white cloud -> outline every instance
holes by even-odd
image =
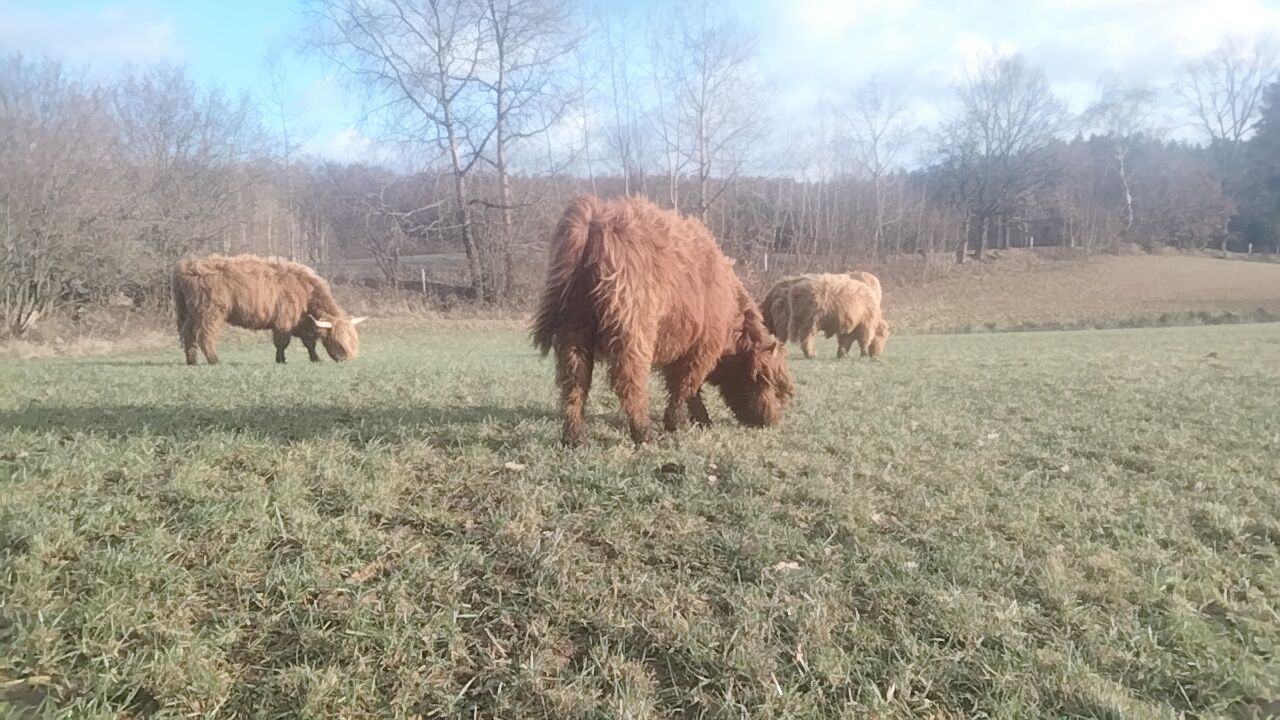
[[[318,112],[345,103],[346,99],[337,79],[332,74],[325,74],[319,76],[307,85],[299,100],[300,110],[304,112]]]
[[[322,159],[340,162],[376,162],[381,155],[373,140],[366,136],[356,127],[347,127],[336,132],[313,136],[304,147],[305,151]]]
[[[171,19],[148,15],[137,9],[110,7],[98,9],[66,8],[58,9],[21,7],[13,3],[0,0],[0,48],[33,56],[46,55],[62,59],[72,66],[87,66],[92,69],[108,69],[132,62],[142,63],[166,59],[180,59],[180,51],[175,24]]]
[[[761,62],[788,100],[818,97],[830,100],[846,97],[851,89],[875,74],[924,106],[941,106],[950,98],[949,88],[978,55],[992,50],[1020,51],[1045,68],[1052,82],[1077,109],[1088,101],[1097,77],[1109,71],[1160,84],[1170,81],[1181,64],[1208,52],[1227,35],[1250,37],[1280,32],[1280,5],[1266,0],[1055,0],[1020,3],[989,0],[961,4],[935,0],[901,3],[831,0],[761,0]],[[813,108],[786,106],[786,111],[802,114]]]

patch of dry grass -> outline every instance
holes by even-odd
[[[1099,255],[1075,259],[1043,259],[1024,251],[1011,251],[990,261],[972,262],[925,283],[909,283],[886,289],[886,309],[894,326],[918,332],[979,328],[1003,329],[1024,326],[1083,326],[1121,323],[1158,324],[1163,315],[1166,325],[1225,315],[1273,317],[1280,314],[1280,264],[1231,261],[1203,256]]]

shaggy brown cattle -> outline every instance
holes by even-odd
[[[663,426],[670,431],[684,424],[690,414],[699,425],[710,422],[700,391],[704,381],[716,386],[737,419],[745,425],[764,426],[777,423],[794,389],[782,346],[765,329],[757,306],[745,290],[703,223],[660,209],[644,199],[601,200],[590,196],[576,198],[566,210],[551,241],[548,277],[532,330],[533,343],[545,354],[554,348],[565,417],[563,435],[566,444],[580,444],[586,437],[584,410],[596,359],[609,361],[609,380],[629,421],[632,438],[639,443],[651,438],[647,381],[654,366],[662,369],[669,395]]]
[[[320,361],[315,345],[318,339],[335,361],[347,361],[357,356],[359,344],[355,326],[366,318],[350,318],[334,301],[327,282],[309,267],[282,259],[242,255],[231,257],[213,255],[183,260],[177,264],[173,282],[177,325],[188,365],[196,365],[198,347],[211,365],[218,363],[216,341],[225,323],[254,330],[272,329],[277,363],[285,363],[284,352],[292,336],[300,337],[312,361]]]
[[[815,274],[786,278],[774,286],[766,297],[767,323],[782,342],[795,341],[801,344],[805,357],[813,357],[815,336],[820,330],[827,338],[835,334],[838,339],[837,357],[844,357],[856,339],[864,356],[877,357],[883,350],[890,331],[881,313],[877,280],[875,285],[854,278],[849,274]]]

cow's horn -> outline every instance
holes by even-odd
[[[324,321],[320,320],[309,314],[307,315],[312,321],[317,328],[324,329],[329,329],[333,328],[333,323],[328,321]]]
[[[356,325],[367,320],[367,316],[362,316],[351,319],[351,325]]]

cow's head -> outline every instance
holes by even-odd
[[[765,328],[758,308],[744,293],[740,293],[739,304],[742,313],[742,326],[736,335],[728,353],[722,356],[707,381],[718,387],[723,398],[739,422],[745,425],[760,427],[772,425],[780,421],[785,404],[794,394],[794,384],[786,362],[786,350]]]
[[[770,337],[768,341],[750,349],[722,357],[708,378],[709,382],[718,386],[723,398],[739,422],[747,426],[761,427],[773,425],[780,421],[787,401],[794,395],[794,386],[785,358],[786,352],[780,343]]]
[[[890,334],[889,326],[884,320],[880,320],[877,324],[872,339],[868,344],[867,353],[871,358],[876,358],[883,352],[885,345]]]
[[[355,326],[364,321],[366,317],[349,318],[344,315],[329,317],[325,316],[317,317],[309,316],[315,327],[317,335],[329,355],[333,360],[341,362],[353,359],[358,355],[359,347],[359,341]]]

